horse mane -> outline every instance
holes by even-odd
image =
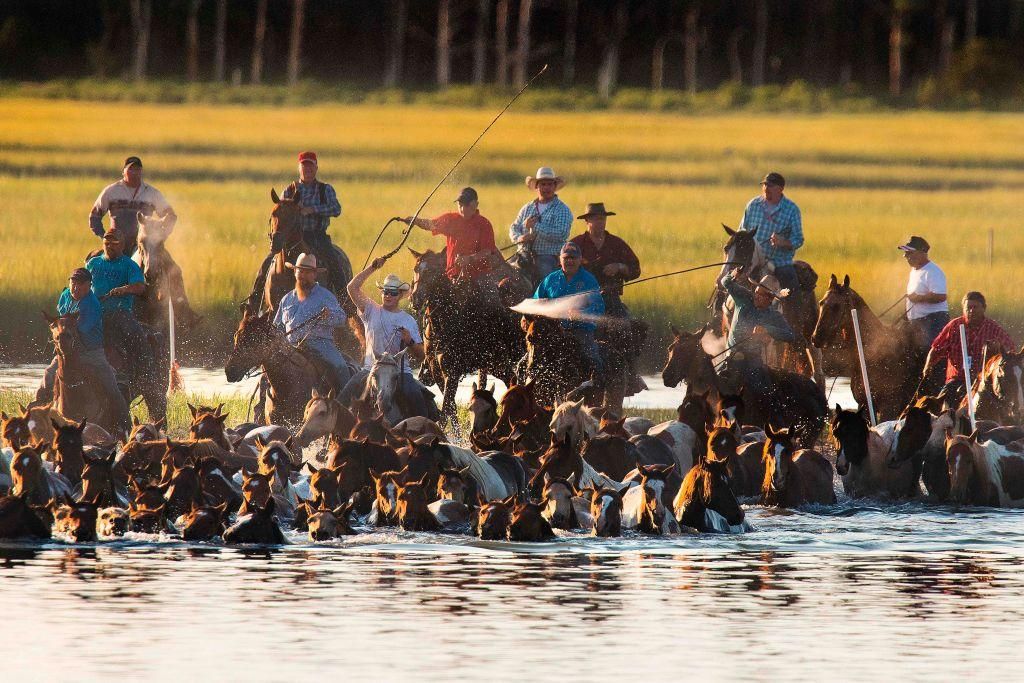
[[[712,477],[703,460],[699,461],[687,472],[676,499],[689,501],[696,499],[706,506],[711,497],[712,489]]]
[[[214,457],[220,462],[224,462],[225,458],[232,455],[211,439],[201,439],[194,441],[188,441],[184,442],[189,448],[190,455],[198,462],[207,457]],[[284,448],[284,444],[280,442],[271,442],[278,443]]]

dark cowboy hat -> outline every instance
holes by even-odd
[[[600,215],[607,216],[613,216],[617,213],[606,211],[603,202],[598,202],[596,203],[588,203],[587,210],[584,214],[577,216],[577,219],[585,219],[590,216]]]

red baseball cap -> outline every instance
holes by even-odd
[[[318,163],[316,153],[312,151],[301,152],[298,156],[298,162],[302,163],[306,161],[310,161],[314,163]]]

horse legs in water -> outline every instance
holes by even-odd
[[[441,410],[442,423],[447,423],[450,429],[449,433],[456,439],[461,439],[462,435],[461,427],[459,423],[455,398],[459,382],[455,375],[443,377],[443,396]]]

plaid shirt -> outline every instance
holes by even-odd
[[[286,188],[283,195],[283,199],[289,199],[293,197],[297,188],[301,206],[314,208],[316,212],[310,215],[300,217],[303,231],[308,232],[326,232],[331,218],[341,216],[341,206],[333,187],[329,184],[317,181],[311,184],[296,182]],[[321,203],[321,186],[323,190],[323,200]]]
[[[989,345],[988,356],[992,356],[997,350],[993,347],[998,344],[1002,351],[1011,351],[1017,349],[1008,334],[996,321],[986,317],[977,328],[966,327],[967,346],[971,364],[972,382],[980,370],[985,344]],[[931,359],[933,364],[943,359],[947,360],[946,382],[963,378],[963,365],[959,331],[960,325],[966,325],[966,317],[960,316],[950,321],[942,330],[931,344]]]
[[[801,214],[797,205],[784,195],[776,208],[769,207],[763,198],[759,196],[752,199],[747,205],[739,228],[755,232],[755,238],[760,245],[768,261],[777,266],[792,265],[795,253],[804,243]],[[786,238],[792,243],[792,249],[777,249],[770,244],[770,237],[774,232]]]
[[[528,217],[540,215],[540,220],[533,229],[537,236],[532,245],[532,253],[539,255],[559,255],[561,249],[568,239],[573,221],[573,215],[568,206],[556,196],[547,206],[542,214],[538,211],[538,202],[534,200],[523,206],[509,230],[510,239],[514,242],[518,242],[527,231],[524,224]]]

